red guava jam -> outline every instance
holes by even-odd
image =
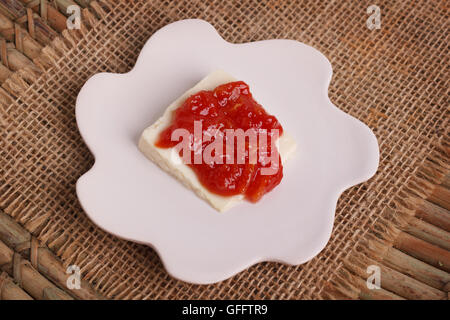
[[[190,136],[189,149],[191,159],[194,159],[194,148],[198,152],[205,152],[210,144],[220,137],[224,140],[222,154],[217,153],[216,160],[222,158],[222,161],[203,161],[199,163],[193,160],[187,163],[193,170],[204,187],[213,193],[225,196],[243,194],[248,201],[255,202],[279,184],[283,176],[283,168],[278,150],[270,140],[276,140],[273,133],[277,131],[280,137],[283,131],[282,127],[276,118],[265,111],[262,106],[254,100],[247,84],[241,80],[221,85],[210,91],[203,90],[188,97],[180,107],[173,111],[172,122],[160,135],[155,145],[160,148],[172,148],[179,144],[182,139],[172,139],[172,133],[177,129],[186,129]],[[234,152],[230,155],[226,147],[230,140],[226,140],[227,129],[241,129],[246,133],[249,128],[256,132],[267,132],[267,141],[265,149],[260,149],[262,145],[259,138],[257,144],[250,144],[250,138],[245,138],[244,153],[241,142],[241,154],[237,149],[240,145],[233,136]],[[213,132],[218,133],[208,141],[202,139],[195,148],[194,137],[194,122],[201,123],[202,137]],[[250,147],[253,152],[257,147],[256,158],[250,158]],[[267,171],[262,171],[263,168],[271,168],[271,174],[267,174]],[[278,161],[268,161],[267,155],[271,155],[271,159],[275,159]],[[180,156],[184,156],[183,150],[180,150]],[[210,154],[215,156],[215,150]],[[240,163],[237,159],[240,154]]]

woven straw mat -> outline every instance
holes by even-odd
[[[426,197],[432,183],[436,183],[449,168],[448,155],[449,41],[448,36],[449,10],[444,1],[376,1],[381,10],[381,29],[369,30],[365,23],[369,16],[366,11],[373,1],[315,1],[305,2],[273,0],[269,1],[167,1],[114,1],[112,10],[75,44],[64,50],[49,69],[31,84],[22,86],[10,102],[1,104],[0,208],[27,228],[68,264],[77,264],[82,268],[83,276],[108,298],[162,299],[183,298],[273,298],[288,299],[336,297],[354,289],[345,279],[348,260],[355,254],[378,255],[369,248],[372,242],[388,245],[409,214],[408,198],[413,196]],[[75,122],[74,111],[76,96],[84,82],[97,72],[127,72],[132,68],[143,45],[154,32],[169,23],[186,18],[200,18],[212,23],[226,40],[237,43],[276,38],[295,39],[317,48],[331,60],[334,73],[329,89],[330,100],[339,108],[369,125],[378,138],[381,154],[379,171],[371,180],[347,190],[339,199],[333,233],[329,243],[319,255],[304,265],[288,266],[275,263],[260,263],[221,283],[203,286],[184,283],[169,277],[154,251],[147,247],[119,239],[102,231],[88,219],[78,203],[75,191],[75,181],[93,165],[94,160],[81,138]]]

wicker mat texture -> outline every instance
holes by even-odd
[[[83,31],[64,31],[59,44],[54,42],[43,50],[42,56],[34,61],[42,71],[20,70],[14,73],[3,83],[0,93],[0,209],[24,227],[62,259],[65,265],[76,264],[82,268],[83,275],[104,297],[117,299],[228,298],[278,298],[283,299],[356,298],[361,289],[354,277],[370,263],[379,260],[414,214],[412,207],[431,194],[433,183],[440,183],[449,169],[449,139],[448,122],[449,90],[449,9],[445,1],[376,1],[381,9],[381,29],[369,30],[365,24],[369,16],[366,11],[373,1],[220,1],[139,1],[111,1],[100,18]],[[143,45],[154,32],[168,23],[186,18],[200,18],[212,23],[226,40],[237,43],[276,38],[295,39],[317,48],[331,60],[334,72],[329,89],[330,100],[339,108],[369,125],[378,137],[381,155],[379,171],[371,180],[347,190],[338,201],[334,229],[329,243],[318,256],[302,266],[287,266],[276,263],[261,263],[219,284],[202,286],[183,283],[168,276],[155,252],[148,247],[121,240],[100,230],[88,219],[78,203],[75,192],[75,181],[93,165],[94,159],[82,141],[75,123],[74,110],[77,93],[88,78],[98,72],[127,72],[132,68]]]

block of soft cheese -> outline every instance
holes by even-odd
[[[155,146],[161,132],[169,126],[172,120],[172,112],[176,109],[190,96],[202,90],[213,90],[220,85],[231,82],[236,81],[236,79],[223,71],[219,70],[211,73],[193,87],[187,91],[171,104],[157,121],[149,127],[145,129],[140,138],[138,146],[142,153],[164,170],[178,179],[188,188],[195,192],[197,196],[203,199],[218,211],[223,212],[227,210],[244,199],[244,195],[223,196],[213,193],[203,187],[193,170],[188,165],[184,164],[177,152],[174,152],[174,148],[159,148]],[[279,152],[283,165],[286,161],[294,152],[296,148],[296,142],[284,131],[277,143]]]

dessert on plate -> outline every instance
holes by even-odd
[[[283,129],[275,116],[268,114],[252,95],[249,86],[244,82],[238,80],[221,70],[211,73],[171,104],[156,122],[144,130],[140,138],[138,147],[145,156],[179,180],[218,211],[223,212],[242,201],[257,202],[280,183],[283,177],[283,166],[296,149],[296,143]]]

